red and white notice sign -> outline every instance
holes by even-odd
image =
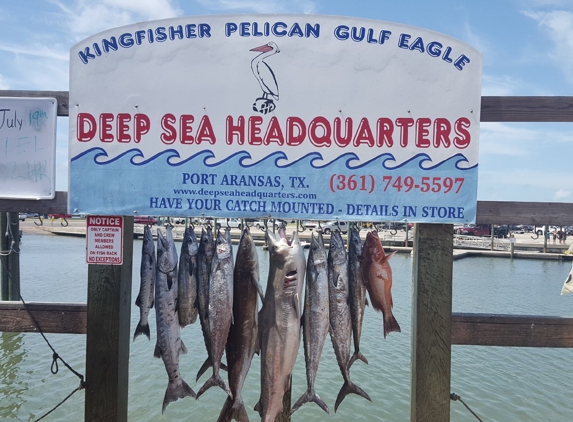
[[[123,236],[123,225],[124,219],[120,216],[87,216],[87,226],[86,237],[87,241],[86,256],[86,263],[91,264],[116,265],[121,265],[123,261],[123,250],[122,246]]]

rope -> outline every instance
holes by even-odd
[[[79,386],[75,389],[65,398],[52,409],[34,422],[39,421],[54,411],[67,400],[76,392],[86,388],[86,383],[84,380],[84,376],[76,371],[66,362],[62,359],[50,343],[42,331],[37,321],[32,314],[29,309],[21,294],[19,292],[19,298],[38,331],[41,335],[53,353],[52,358],[52,364],[50,370],[53,375],[57,374],[59,370],[58,365],[58,359],[74,374],[79,378],[80,382]],[[8,223],[8,231],[5,235],[10,237],[12,240],[10,251],[1,251],[6,253],[1,255],[9,255],[12,253],[20,253],[20,251],[16,251],[13,247],[14,243],[14,239],[10,225]],[[4,260],[1,261],[7,275],[11,280],[11,275]]]
[[[479,418],[479,416],[462,400],[460,396],[454,393],[451,393],[450,397],[452,401],[460,401],[467,409],[478,421],[483,422],[483,420]]]

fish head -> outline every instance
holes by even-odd
[[[308,260],[309,263],[312,263],[312,265],[317,265],[326,262],[327,255],[326,253],[326,249],[324,245],[323,237],[321,232],[319,232],[315,238],[314,232],[311,236],[310,248]]]
[[[200,241],[199,248],[206,256],[211,256],[213,252],[214,248],[214,244],[211,227],[207,227],[207,229],[203,228]]]
[[[199,244],[195,233],[193,229],[189,228],[187,228],[185,234],[186,238],[188,235],[188,247],[189,255],[192,256],[196,256],[198,253]]]
[[[159,271],[166,273],[173,271],[177,265],[177,253],[174,242],[170,226],[167,228],[166,237],[162,234],[161,230],[157,229],[157,267]]]
[[[333,264],[341,264],[345,262],[347,258],[347,254],[343,239],[340,230],[336,230],[331,234],[329,251],[328,258]]]
[[[356,255],[361,255],[362,253],[362,241],[360,237],[359,232],[356,228],[354,228],[354,227],[350,229],[350,236],[349,249],[353,251]]]
[[[217,237],[215,245],[215,252],[219,260],[221,260],[229,258],[231,254],[231,245],[228,243],[226,235],[223,235],[220,230],[217,233]]]
[[[295,293],[300,291],[304,280],[306,265],[303,249],[297,234],[295,231],[290,240],[286,237],[286,231],[281,227],[277,234],[267,231],[267,239],[270,255],[271,267],[278,271],[281,271],[284,276],[282,280],[282,291]],[[275,286],[276,292],[280,291],[279,286]]]
[[[381,243],[379,239],[378,233],[376,231],[368,232],[363,248],[362,255],[366,260],[373,262],[377,262],[383,260],[385,256],[384,250]]]

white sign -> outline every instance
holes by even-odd
[[[87,220],[86,243],[87,241],[86,256],[86,261],[88,264],[119,265],[123,264],[123,250],[122,246],[123,238],[123,217],[117,216],[88,216]]]
[[[55,197],[55,164],[56,140],[57,100],[53,98],[23,98],[1,97],[0,102],[0,198],[17,199],[51,199]]]
[[[474,48],[443,34],[389,22],[333,16],[293,15],[224,15],[179,18],[146,22],[105,31],[80,42],[70,50],[70,208],[80,213],[142,215],[287,218],[427,222],[472,222],[476,212],[482,57]]]

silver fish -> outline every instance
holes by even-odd
[[[344,383],[340,390],[335,403],[335,413],[340,404],[347,395],[351,393],[357,394],[371,401],[370,396],[350,380],[348,367],[350,358],[351,334],[352,334],[350,310],[348,303],[349,288],[347,254],[342,236],[337,229],[331,236],[328,258],[329,311],[330,315],[331,337],[338,365],[344,380]]]
[[[349,273],[349,303],[350,307],[352,328],[354,344],[354,353],[351,358],[349,364],[349,368],[357,359],[361,360],[368,365],[368,361],[360,350],[360,341],[366,302],[366,287],[363,281],[360,260],[362,257],[362,242],[357,229],[353,227],[350,230],[348,261]]]
[[[225,237],[228,243],[230,248],[231,257],[232,261],[234,256],[233,251],[232,240],[231,233],[231,229],[232,228],[228,227],[226,228],[225,229]]]
[[[262,295],[262,290],[259,281],[259,265],[257,251],[248,226],[243,231],[237,252],[233,281],[233,323],[230,329],[226,347],[227,364],[229,369],[228,375],[229,385],[233,398],[227,397],[217,422],[227,422],[234,419],[240,422],[249,421],[241,394],[242,389],[251,364],[254,353],[259,350],[258,333],[258,304],[257,295]]]
[[[177,303],[177,254],[170,226],[165,238],[158,229],[156,282],[155,297],[157,332],[157,343],[155,349],[154,356],[163,360],[169,379],[162,406],[162,414],[168,404],[180,398],[189,397],[196,397],[195,393],[180,376],[179,369],[179,354],[188,352],[180,337],[180,328],[176,309]]]
[[[210,354],[213,370],[213,374],[198,391],[197,398],[198,398],[213,386],[220,386],[232,399],[232,394],[229,388],[225,382],[220,376],[219,372],[224,351],[233,317],[233,262],[229,245],[226,239],[219,230],[217,237],[215,252],[213,256],[209,285],[209,296],[208,300],[209,306],[208,320],[210,331]]]
[[[215,246],[211,226],[206,229],[203,228],[199,246],[198,262],[199,266],[198,271],[198,284],[197,288],[198,294],[198,311],[207,354],[207,358],[198,372],[196,379],[197,381],[207,369],[212,366],[210,352],[210,337],[211,337],[208,318],[209,312],[209,284],[211,267]]]
[[[139,335],[144,334],[150,339],[150,331],[148,323],[148,317],[150,310],[154,305],[156,269],[156,262],[154,241],[150,227],[146,225],[144,229],[144,235],[142,249],[142,254],[140,270],[140,290],[135,302],[136,306],[140,307],[140,320],[135,330],[133,340],[135,340]]]
[[[305,356],[307,384],[307,390],[298,400],[292,408],[291,414],[305,403],[314,402],[328,414],[330,414],[328,407],[315,391],[315,380],[323,348],[330,327],[329,314],[329,299],[327,254],[324,244],[322,235],[319,231],[317,239],[312,235],[310,248],[307,262],[305,296],[303,319],[303,340]]]
[[[289,386],[289,382],[296,359],[300,341],[301,296],[304,280],[306,265],[303,249],[298,238],[298,233],[294,233],[290,241],[286,238],[284,229],[279,229],[278,235],[268,231],[266,233],[270,257],[268,281],[262,308],[259,317],[259,336],[261,348],[261,397],[255,408],[262,417],[263,422],[274,422],[276,417],[283,409],[283,396]]]
[[[181,327],[195,323],[198,315],[197,298],[198,260],[198,242],[193,228],[186,228],[184,235],[179,262],[178,283],[178,311],[179,323]]]

